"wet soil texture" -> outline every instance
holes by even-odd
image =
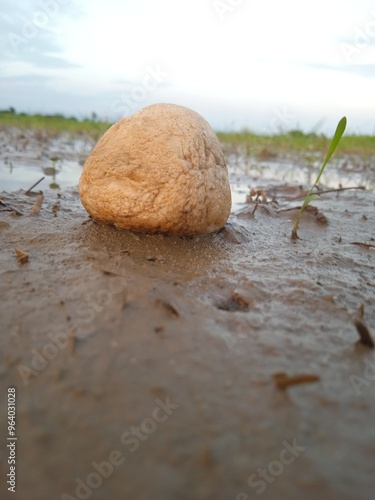
[[[291,241],[292,222],[306,192],[297,182],[262,178],[233,165],[231,171],[232,181],[240,186],[238,203],[225,228],[216,234],[192,238],[137,234],[94,223],[80,204],[77,189],[44,190],[43,196],[19,190],[0,194],[0,271],[1,323],[0,352],[1,434],[6,435],[6,400],[8,387],[16,387],[17,483],[15,496],[1,483],[1,498],[36,499],[228,500],[271,499],[369,500],[373,498],[375,447],[375,353],[369,344],[359,342],[361,329],[372,335],[375,331],[375,194],[370,190],[327,191],[302,217],[298,241]],[[1,462],[2,478],[10,471],[6,459]],[[2,438],[2,456],[7,458],[6,440]]]

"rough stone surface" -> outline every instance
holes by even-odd
[[[79,185],[82,204],[96,221],[112,224],[119,228],[145,232],[159,232],[185,236],[215,232],[225,225],[231,209],[231,195],[226,165],[219,141],[208,123],[197,113],[187,108],[171,104],[156,104],[147,107],[113,125],[100,140],[85,163]]]

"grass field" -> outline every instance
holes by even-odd
[[[244,146],[248,145],[249,153],[251,151],[259,157],[265,159],[279,156],[280,154],[293,153],[302,153],[306,156],[319,152],[323,152],[327,150],[329,146],[331,138],[322,134],[306,134],[299,130],[295,130],[274,135],[263,135],[257,134],[247,131],[228,133],[217,132],[220,141],[225,145],[234,146]],[[342,139],[335,155],[358,155],[365,158],[375,155],[375,136],[355,135],[345,135]]]
[[[63,132],[66,132],[72,135],[81,134],[87,134],[97,139],[112,125],[111,123],[99,121],[95,119],[87,119],[79,120],[73,116],[69,118],[59,114],[53,115],[49,115],[17,113],[13,109],[0,111],[0,127],[16,127],[22,129],[41,129],[46,130],[52,137]]]
[[[264,135],[245,130],[240,132],[216,132],[226,150],[239,148],[243,149],[249,154],[254,154],[261,159],[276,157],[281,154],[292,153],[301,153],[306,154],[326,151],[330,142],[330,138],[322,134],[311,133],[307,134],[299,130],[294,130],[272,135]],[[9,110],[0,111],[0,127],[16,127],[22,129],[29,128],[46,130],[52,137],[64,132],[74,135],[87,134],[97,140],[112,124],[98,120],[94,117],[81,120],[74,117],[65,117],[59,114],[49,115],[18,113],[11,107]],[[365,158],[375,155],[375,136],[357,135],[345,135],[340,143],[336,155],[358,155]]]

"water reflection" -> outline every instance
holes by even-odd
[[[83,167],[77,162],[63,160],[58,167],[49,166],[45,167],[36,161],[18,161],[18,163],[6,165],[0,161],[0,191],[15,191],[21,189],[27,190],[30,186],[36,182],[41,174],[46,177],[39,186],[42,189],[58,189],[66,187],[73,187],[78,185],[79,178]]]
[[[60,185],[56,182],[56,177],[59,172],[59,170],[56,165],[56,164],[59,160],[58,156],[54,156],[50,158],[50,159],[52,163],[52,166],[43,168],[43,173],[47,176],[53,177],[52,178],[52,182],[48,186],[52,189],[59,189]]]
[[[231,175],[232,182],[239,182],[240,178],[245,179],[254,187],[254,183],[263,186],[282,182],[290,184],[297,184],[310,187],[315,181],[321,165],[319,161],[304,162],[297,158],[270,160],[266,161],[262,161],[239,155],[228,157],[228,164]],[[365,162],[354,164],[345,159],[332,160],[326,168],[321,179],[321,184],[327,187],[332,188],[355,186],[365,186],[367,190],[375,192],[375,165],[369,164]]]
[[[21,132],[15,129],[0,130],[0,191],[15,191],[21,189],[28,190],[42,175],[46,177],[38,187],[42,189],[57,189],[77,186],[84,162],[94,146],[93,140],[88,137],[82,137],[72,138],[66,134],[59,137],[50,137],[45,134],[40,134],[35,131],[27,131]]]

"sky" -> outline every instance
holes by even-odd
[[[227,131],[245,128],[261,133],[276,133],[281,130],[301,129],[332,134],[339,119],[345,114],[348,119],[348,132],[375,134],[375,5],[373,0],[316,0],[308,2],[293,0],[105,0],[2,0],[0,15],[0,109],[13,108],[25,112],[59,113],[80,118],[89,116],[94,112],[101,118],[115,121],[153,103],[168,102],[184,105],[197,111],[208,120],[215,130]]]

